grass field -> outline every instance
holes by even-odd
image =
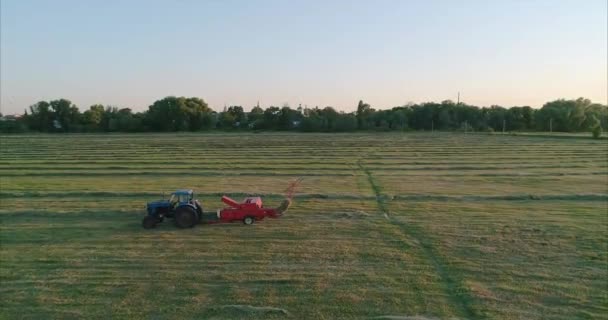
[[[0,137],[0,318],[47,319],[284,319],[393,319],[410,317],[452,319],[608,319],[608,140],[558,139],[550,137],[413,133],[409,134],[157,134],[128,135],[41,135]],[[140,225],[145,203],[177,188],[194,188],[207,210],[221,208],[220,195],[262,194],[267,205],[278,206],[287,183],[296,176],[305,178],[290,210],[283,218],[250,225],[237,224],[202,226],[182,231],[169,222],[153,230],[143,230]]]

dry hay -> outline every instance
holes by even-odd
[[[276,210],[279,214],[283,214],[287,211],[291,204],[291,200],[289,199],[284,199],[279,206],[279,207],[276,208]]]
[[[372,319],[385,320],[439,320],[439,318],[433,317],[419,316],[421,315],[411,316],[390,315],[381,315],[383,316],[379,316],[371,318]],[[456,320],[456,318],[455,318],[451,318],[449,319]]]
[[[280,308],[264,306],[239,305],[223,305],[218,307],[214,308],[215,309],[235,311],[246,313],[271,314],[290,315],[287,310]]]
[[[368,217],[369,215],[368,213],[361,211],[356,211],[354,212],[351,211],[347,212],[339,212],[334,214],[337,218],[352,219],[362,219]]]

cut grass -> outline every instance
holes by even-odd
[[[0,318],[69,318],[180,319],[188,318],[243,319],[322,319],[401,318],[405,319],[496,318],[504,319],[543,318],[559,319],[608,318],[608,298],[605,285],[608,280],[608,152],[606,141],[435,133],[393,134],[177,134],[0,136]],[[209,212],[223,206],[218,197],[225,193],[238,199],[249,194],[263,195],[265,206],[277,206],[288,181],[301,175],[305,178],[292,207],[282,219],[268,219],[249,227],[241,224],[202,226],[186,230],[176,229],[169,220],[152,230],[143,230],[140,225],[145,203],[178,188],[193,188]]]
[[[602,318],[608,314],[608,306],[606,298],[606,268],[607,254],[606,215],[608,208],[606,202],[571,202],[565,201],[539,202],[532,201],[500,202],[492,203],[459,203],[391,202],[391,211],[397,219],[418,229],[418,234],[427,239],[439,254],[450,261],[453,266],[461,275],[464,284],[476,298],[483,302],[480,306],[491,318],[519,318],[523,315],[556,319],[568,319],[582,317]]]

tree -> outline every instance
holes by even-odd
[[[523,108],[517,107],[512,107],[507,110],[505,115],[506,125],[506,129],[510,131],[515,130],[522,130],[526,128],[526,124],[524,112]]]
[[[194,97],[190,98],[170,96],[155,102],[148,109],[146,116],[146,122],[153,131],[174,131],[187,130],[194,131],[204,129],[208,129],[212,127],[212,111],[202,99]]]
[[[54,123],[53,125],[55,130],[64,132],[68,132],[75,128],[79,124],[79,120],[80,114],[78,108],[74,105],[69,100],[65,99],[61,99],[57,100],[54,100],[49,103],[54,113]]]
[[[360,100],[357,107],[356,116],[358,124],[358,128],[361,129],[365,129],[369,127],[369,123],[371,115],[374,111],[369,104],[365,103],[361,100]]]
[[[583,128],[589,129],[593,129],[597,126],[599,126],[600,130],[608,127],[608,107],[600,104],[595,103],[588,106],[585,111],[585,121],[582,125]]]
[[[85,111],[82,118],[83,119],[83,123],[87,129],[95,131],[102,129],[101,124],[103,117],[105,111],[103,105],[97,104],[90,106],[89,110]]]
[[[568,131],[580,131],[588,129],[584,127],[585,122],[586,118],[586,109],[592,104],[590,100],[581,97],[574,101],[572,108],[569,115],[569,120]]]
[[[416,105],[409,107],[411,111],[411,115],[409,119],[409,127],[410,127],[416,130],[430,130],[437,129],[436,124],[438,122],[435,118],[435,110],[438,109],[438,104],[432,103],[425,103],[420,105]]]
[[[390,129],[395,130],[408,130],[408,113],[410,109],[406,107],[396,107],[391,110],[391,114],[389,120],[389,125]]]
[[[602,127],[599,120],[595,115],[591,115],[590,118],[589,125],[592,135],[593,138],[598,139],[600,138],[602,131]]]
[[[339,112],[337,116],[333,125],[332,131],[337,132],[343,132],[356,131],[358,124],[357,119],[355,114],[351,113],[347,113]]]
[[[385,110],[375,110],[361,100],[355,112],[340,112],[330,106],[323,108],[302,108],[292,109],[286,104],[281,107],[272,106],[265,109],[256,106],[247,114],[241,106],[231,106],[218,113],[209,108],[202,99],[170,96],[154,102],[145,112],[135,113],[129,108],[105,107],[96,103],[83,113],[67,99],[39,102],[29,107],[19,121],[22,126],[10,129],[19,131],[21,127],[28,130],[46,132],[111,131],[193,131],[217,128],[249,128],[253,129],[319,131],[329,132],[361,130],[463,130],[483,130],[502,131],[504,124],[506,130],[549,130],[569,132],[598,131],[608,127],[608,107],[583,98],[572,100],[561,99],[547,102],[539,111],[528,106],[507,108],[496,106],[481,108],[448,100],[438,103],[410,104]]]
[[[258,128],[263,129],[270,129],[272,130],[277,128],[279,120],[279,116],[281,109],[277,107],[273,106],[270,106],[264,111],[263,116],[263,120]]]
[[[507,109],[503,107],[494,105],[487,109],[486,108],[487,114],[487,123],[488,127],[495,131],[503,131],[503,124],[506,124],[506,119]]]
[[[241,106],[231,106],[219,114],[218,127],[223,128],[235,128],[243,126],[246,126],[246,115]]]
[[[299,111],[291,109],[288,105],[284,105],[280,110],[278,115],[277,124],[277,128],[281,130],[289,130],[295,127],[295,124],[301,121],[302,115]]]
[[[235,118],[232,114],[228,112],[226,108],[223,109],[225,110],[221,112],[220,111],[218,120],[217,125],[218,128],[233,128],[236,121]]]
[[[250,128],[259,128],[259,126],[263,121],[264,115],[264,111],[261,107],[257,106],[256,106],[252,108],[252,110],[248,113],[247,117],[249,122],[249,124],[248,124]]]
[[[304,108],[303,113],[302,111],[303,116],[302,121],[300,127],[301,130],[307,132],[318,132],[324,130],[324,126],[323,121],[320,110],[317,108],[312,109],[308,108]]]
[[[533,130],[535,127],[535,117],[536,111],[530,107],[528,106],[524,106],[521,111],[523,119],[524,127],[525,130]]]
[[[236,127],[240,127],[246,125],[246,114],[243,109],[242,106],[230,106],[227,111],[230,115],[231,114],[235,121],[233,125]]]
[[[47,132],[51,130],[53,126],[53,118],[54,116],[49,103],[45,101],[41,101],[29,107],[30,112],[29,116],[26,111],[25,116],[27,125],[30,129],[36,131]]]
[[[444,130],[448,130],[453,129],[454,125],[452,121],[451,111],[450,110],[451,106],[446,106],[442,105],[439,109],[434,126],[435,126],[435,129]]]
[[[585,119],[584,110],[585,99],[576,100],[569,100],[561,99],[545,103],[538,113],[538,125],[540,130],[545,131],[558,131],[563,132],[578,131]]]
[[[180,111],[185,114],[185,120],[187,124],[187,130],[194,131],[210,129],[214,127],[215,113],[203,99],[195,97],[187,98],[181,97],[179,100],[181,110]]]

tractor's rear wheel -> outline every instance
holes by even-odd
[[[143,229],[151,229],[156,227],[156,225],[159,221],[155,217],[149,216],[145,216],[142,222]]]
[[[184,208],[178,208],[175,214],[174,220],[177,227],[182,228],[190,228],[194,226],[196,224],[197,220],[197,214],[195,210],[191,208],[187,207],[182,207]]]
[[[243,219],[243,223],[246,225],[250,225],[254,223],[255,221],[254,217],[248,216]]]

